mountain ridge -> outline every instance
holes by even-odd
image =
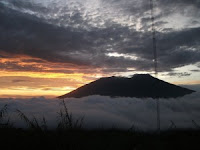
[[[84,97],[92,95],[97,95],[115,97],[129,97],[146,98],[150,97],[151,98],[174,98],[181,97],[185,95],[193,93],[195,91],[175,85],[172,84],[161,80],[151,76],[152,75],[146,74],[136,74],[129,78],[123,77],[116,77],[114,76],[101,78],[88,84],[82,86],[73,91],[66,94],[58,97],[58,98],[62,99],[63,98],[72,98],[70,97],[79,98]]]

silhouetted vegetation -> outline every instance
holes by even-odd
[[[35,116],[32,116],[34,117],[30,120],[24,113],[17,109],[16,112],[21,119],[25,122],[28,128],[29,129],[41,131],[43,131],[47,130],[47,126],[45,117],[44,116],[42,120],[40,124],[39,122]]]
[[[128,130],[112,129],[103,129],[87,130],[82,128],[83,122],[83,118],[74,119],[73,115],[69,112],[66,105],[64,101],[62,101],[62,107],[58,114],[59,119],[57,128],[53,130],[48,129],[46,120],[44,117],[40,120],[33,116],[31,119],[18,109],[16,112],[21,119],[26,123],[27,127],[28,128],[24,129],[16,128],[10,125],[8,113],[8,106],[6,105],[0,109],[0,121],[1,125],[0,132],[1,149],[17,149],[24,150],[22,149],[31,150],[40,149],[67,150],[80,150],[84,149],[89,150],[147,150],[151,149],[156,150],[173,150],[177,149],[186,150],[198,149],[199,146],[200,130],[177,130],[175,123],[171,120],[171,130],[165,131],[159,135],[155,132],[150,133],[148,132],[142,132],[137,129],[134,125]]]
[[[75,120],[72,115],[72,113],[69,113],[65,102],[63,99],[61,102],[63,109],[62,107],[58,113],[59,117],[59,121],[57,129],[65,130],[74,129],[81,129],[83,124],[83,117]]]
[[[5,104],[3,108],[1,108],[0,113],[0,128],[10,128],[14,125],[10,122],[9,116],[7,119],[8,111],[7,113],[8,107],[7,103],[6,106]]]

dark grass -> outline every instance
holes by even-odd
[[[70,150],[80,150],[84,149],[89,150],[150,150],[148,149],[157,150],[196,150],[200,148],[200,131],[189,130],[169,131],[161,132],[160,136],[155,133],[150,133],[134,132],[118,130],[114,129],[110,130],[78,130],[74,129],[66,130],[54,130],[42,132],[34,130],[28,130],[12,128],[0,128],[0,133],[1,149],[26,149],[31,150],[39,149]]]
[[[130,128],[129,130],[122,130],[114,128],[110,129],[98,129],[88,130],[82,128],[83,122],[83,118],[74,119],[72,114],[68,112],[67,106],[63,100],[62,103],[62,107],[58,113],[59,120],[57,128],[53,130],[49,130],[44,117],[40,122],[33,116],[32,118],[28,118],[24,113],[19,110],[16,111],[19,117],[26,123],[27,127],[26,129],[22,129],[14,127],[12,123],[9,119],[7,110],[9,106],[5,105],[0,111],[0,149],[5,150],[13,150],[17,149],[22,150],[34,150],[38,149],[51,150],[49,149],[56,150],[151,150],[196,150],[200,149],[200,129],[193,129],[183,130],[179,129],[171,130],[164,131],[159,134],[155,132],[146,132],[140,131],[134,128]]]

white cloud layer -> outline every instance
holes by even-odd
[[[145,99],[131,98],[114,98],[99,96],[92,96],[79,99],[72,98],[66,99],[66,103],[69,110],[73,115],[75,117],[84,117],[84,128],[108,128],[115,127],[119,128],[128,129],[133,125],[139,129],[144,130],[156,130],[156,101],[150,98]],[[177,128],[195,128],[195,126],[192,122],[193,119],[197,124],[200,124],[200,91],[195,93],[181,98],[173,99],[160,99],[161,119],[161,129],[168,129],[171,124],[171,120],[176,124]],[[49,127],[56,127],[58,121],[58,117],[57,113],[61,107],[60,103],[58,99],[47,99],[40,97],[41,98],[23,99],[0,99],[0,109],[7,103],[9,107],[9,114],[15,126],[24,126],[24,122],[21,121],[18,116],[16,116],[15,110],[19,109],[27,115],[27,116],[32,117],[33,115],[40,120],[44,116],[46,117]]]

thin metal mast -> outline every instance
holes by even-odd
[[[154,9],[153,0],[150,0],[151,15],[152,29],[152,34],[153,46],[154,62],[155,76],[157,77],[158,72],[157,69],[157,53],[156,38],[155,23],[154,13]],[[156,100],[157,108],[157,128],[159,134],[160,132],[160,108],[159,99]]]
[[[150,0],[151,14],[152,28],[152,34],[153,44],[154,58],[154,63],[155,75],[157,75],[157,51],[156,40],[155,25],[154,13],[154,9],[153,0]]]

